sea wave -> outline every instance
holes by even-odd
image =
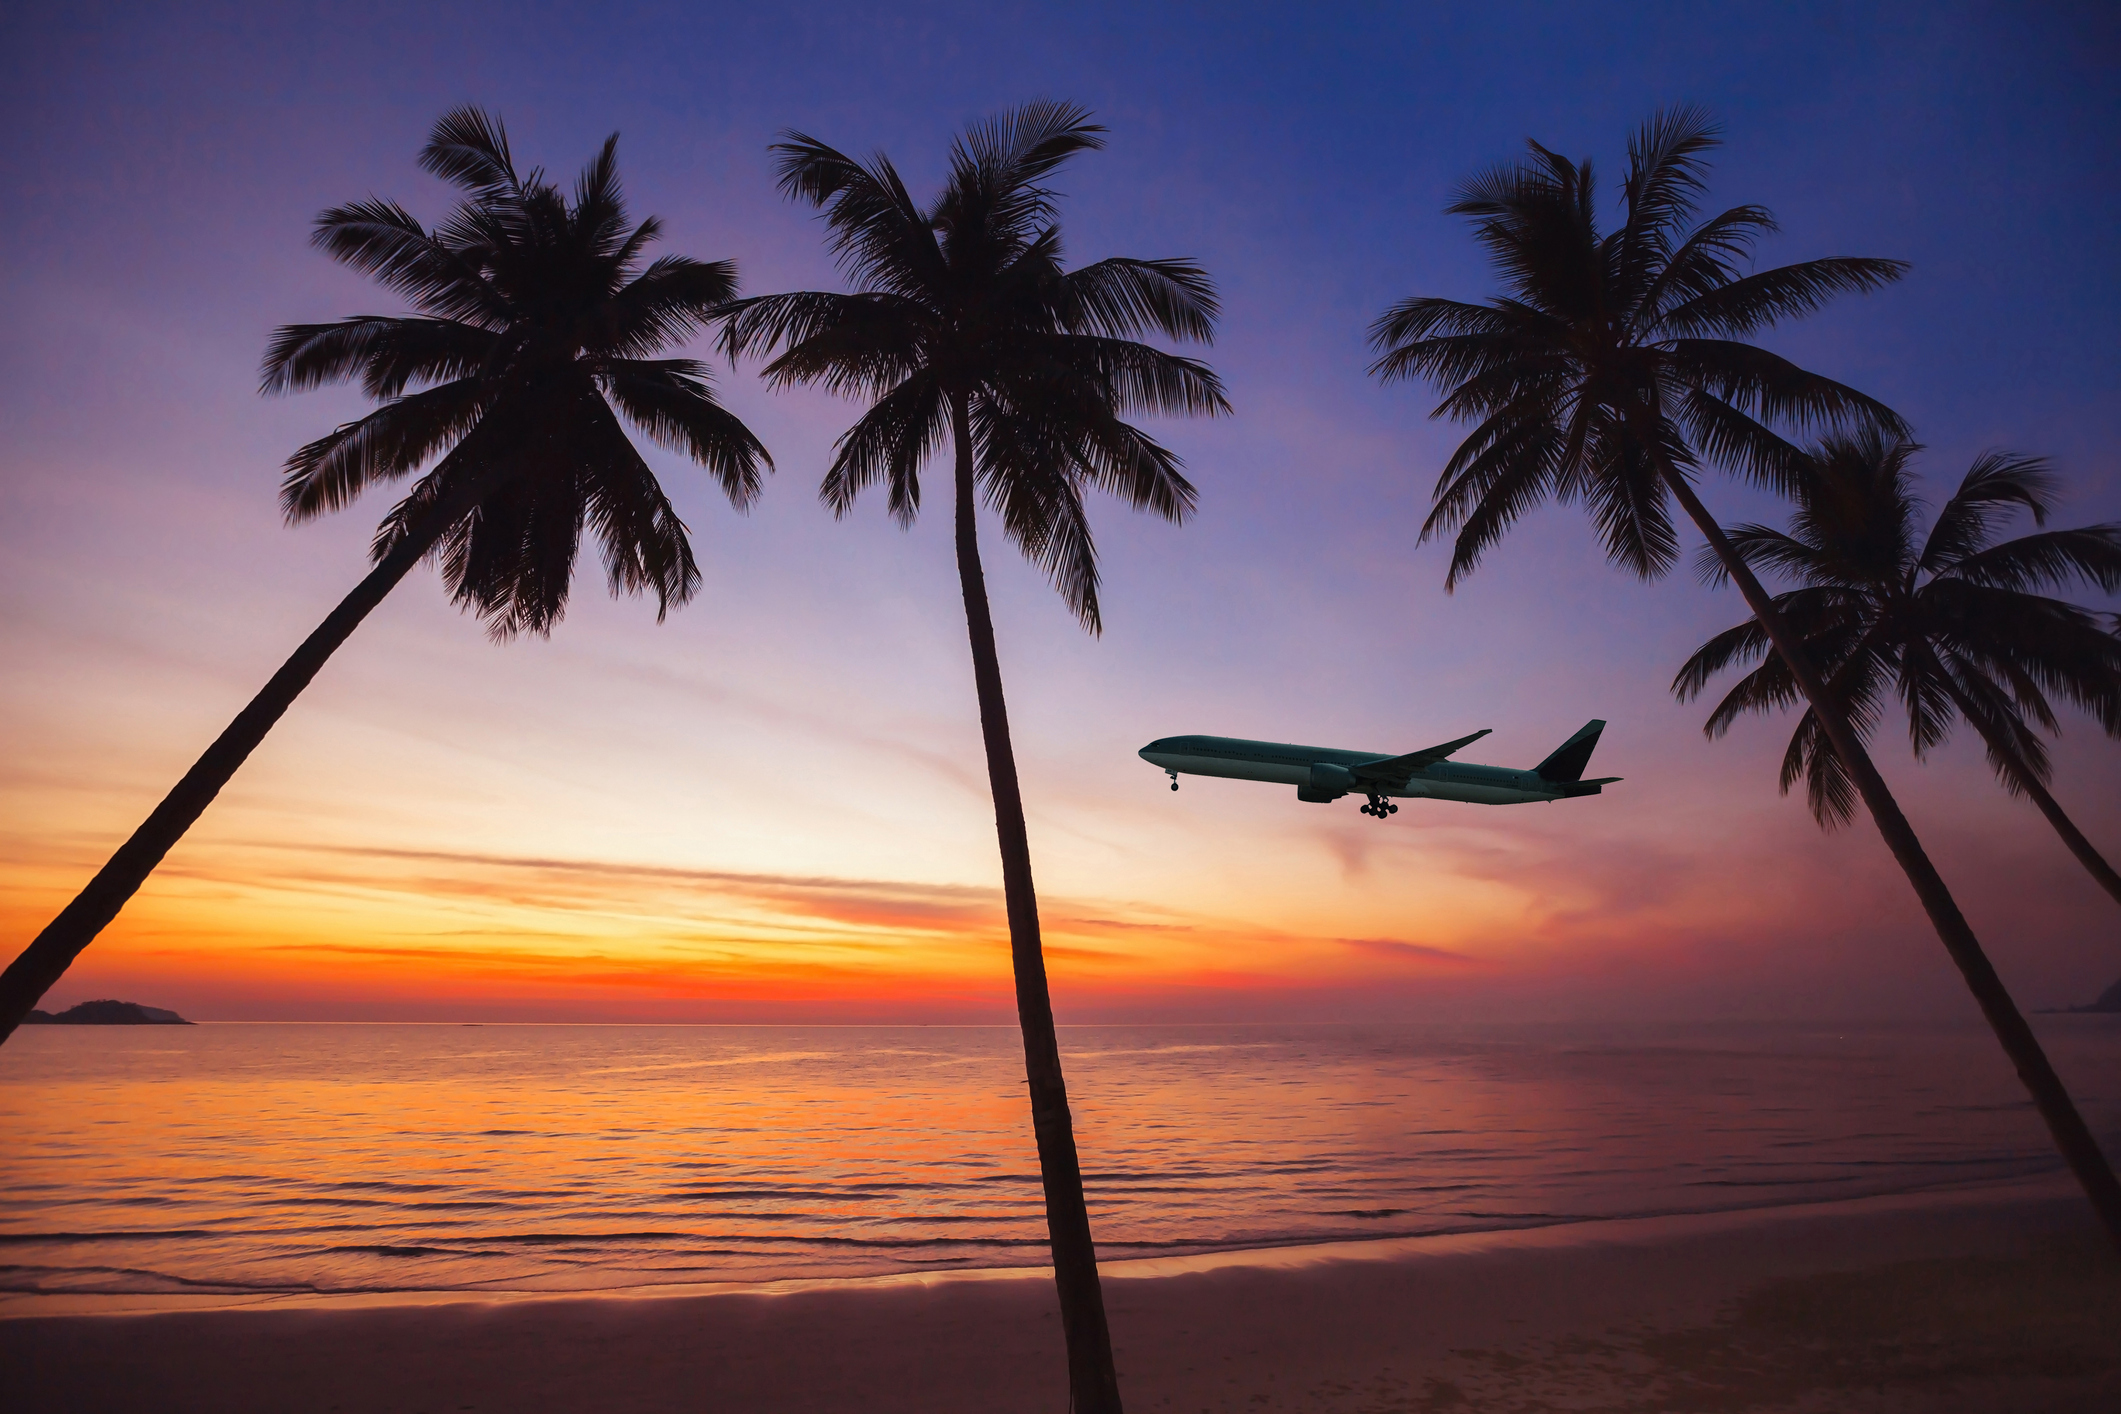
[[[79,1028],[38,1028],[11,1039],[0,1104],[11,1143],[0,1163],[0,1291],[17,1294],[284,1293],[600,1290],[655,1283],[753,1281],[1040,1264],[1047,1243],[1015,1034],[1004,1029],[517,1027],[497,1049],[493,1028],[200,1026],[149,1047]],[[1969,1029],[1701,1028],[1644,1035],[1561,1028],[1140,1028],[1068,1028],[1063,1037],[1094,1229],[1107,1259],[1508,1230],[1598,1219],[1734,1211],[2054,1172],[2052,1148],[1986,1035]],[[2101,1134],[2121,1132],[2121,1028],[2097,1018],[2048,1018],[2049,1049]],[[688,1077],[708,1068],[743,1078],[703,1086]]]

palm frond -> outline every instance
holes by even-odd
[[[1676,398],[1678,418],[1692,440],[1709,461],[1735,472],[1753,484],[1788,496],[1797,493],[1808,458],[1805,453],[1778,433],[1725,400],[1698,387],[1683,387]]]
[[[1982,737],[1991,769],[2012,796],[2023,797],[2027,790],[2021,772],[2044,784],[2052,779],[2052,762],[2044,742],[2026,720],[2025,704],[1979,666],[1956,660],[1937,662],[1936,672],[1955,696],[1957,708]]]
[[[1720,129],[1705,108],[1690,103],[1655,112],[1628,140],[1629,170],[1622,189],[1630,230],[1668,230],[1685,223],[1707,185],[1707,153],[1721,144]]]
[[[1006,246],[1022,243],[1059,219],[1052,191],[1041,184],[1075,154],[1103,148],[1104,127],[1090,122],[1088,109],[1064,101],[1038,100],[972,125],[952,146],[951,178],[936,213],[952,241],[971,235]]]
[[[430,315],[490,326],[508,318],[508,303],[473,263],[424,230],[410,214],[394,203],[374,199],[329,209],[318,216],[312,232],[312,244],[359,273],[370,275]]]
[[[357,421],[344,425],[295,451],[285,465],[280,499],[283,513],[291,524],[351,505],[370,484],[406,475],[465,436],[489,406],[492,394],[476,380],[462,379],[391,401]]]
[[[1756,237],[1778,230],[1775,218],[1762,206],[1744,205],[1727,210],[1699,225],[1667,255],[1661,266],[1643,272],[1648,282],[1640,297],[1627,299],[1629,332],[1634,337],[1653,336],[1660,332],[1665,314],[1674,306],[1722,288],[1739,278],[1738,266],[1750,258]]]
[[[1817,585],[1825,578],[1820,573],[1821,558],[1817,547],[1770,527],[1753,522],[1726,527],[1726,539],[1740,559],[1751,568],[1779,574]],[[1710,546],[1704,546],[1697,556],[1700,576],[1707,587],[1720,588],[1729,582],[1729,568]]]
[[[772,458],[764,446],[739,419],[718,404],[704,379],[704,367],[691,359],[610,361],[599,368],[599,379],[608,397],[626,417],[658,444],[689,457],[714,475],[734,508],[747,511],[762,489],[762,472],[772,469]],[[622,461],[621,467],[630,478],[632,462]]]
[[[1560,429],[1547,422],[1510,419],[1498,414],[1499,426],[1485,449],[1461,467],[1446,469],[1434,493],[1432,508],[1424,522],[1418,544],[1455,529],[1452,561],[1445,580],[1447,593],[1475,569],[1487,550],[1500,541],[1519,518],[1556,493],[1557,473],[1568,443]]]
[[[1504,333],[1483,332],[1436,336],[1400,345],[1373,362],[1368,371],[1386,382],[1418,376],[1450,389],[1434,414],[1464,418],[1467,406],[1482,410],[1520,400],[1533,385],[1554,389],[1567,380],[1580,393],[1584,367],[1565,341],[1542,336],[1542,331],[1524,327]]]
[[[1613,421],[1613,410],[1597,398],[1585,398],[1576,366],[1563,354],[1523,356],[1495,347],[1494,342],[1481,338],[1430,341],[1458,346],[1434,351],[1437,363],[1453,362],[1469,370],[1430,412],[1430,417],[1485,424],[1486,420],[1507,410],[1514,416],[1532,416],[1552,422],[1590,418],[1607,425]]]
[[[1079,380],[1065,379],[1034,385],[1014,381],[974,401],[975,422],[981,436],[1002,439],[1019,450],[1045,448],[1024,466],[1048,467],[1071,484],[1088,484],[1120,497],[1134,510],[1151,512],[1181,524],[1195,508],[1198,492],[1183,474],[1181,459],[1154,439],[1121,419],[1115,401]]]
[[[988,386],[1011,401],[1021,401],[1041,393],[1082,405],[1086,416],[1140,412],[1203,416],[1227,415],[1231,410],[1219,378],[1206,364],[1132,341],[1076,334],[1023,336],[993,350]],[[1004,392],[1015,386],[1022,392]]]
[[[1959,558],[1944,572],[1950,577],[1987,587],[2024,593],[2044,588],[2067,588],[2081,581],[2111,593],[2121,591],[2121,522],[2027,535]]]
[[[1586,298],[1596,294],[1584,277],[1600,265],[1599,238],[1591,204],[1595,184],[1589,163],[1574,164],[1532,142],[1537,163],[1494,168],[1463,185],[1445,211],[1474,218],[1474,238],[1482,244],[1512,298],[1559,317],[1588,313]]]
[[[584,342],[592,352],[624,358],[643,358],[705,330],[737,294],[736,266],[730,261],[704,262],[681,256],[661,256],[618,290],[605,304],[593,338]]]
[[[1811,587],[1778,594],[1772,602],[1803,653],[1821,673],[1838,701],[1853,701],[1860,724],[1875,721],[1876,686],[1884,667],[1859,608],[1839,589]],[[1770,715],[1806,701],[1789,663],[1775,650],[1759,621],[1750,619],[1711,638],[1687,660],[1674,679],[1671,690],[1680,701],[1690,701],[1705,691],[1711,679],[1734,664],[1757,663],[1729,690],[1704,723],[1703,732],[1713,739],[1725,735],[1741,716],[1751,713]],[[1836,762],[1819,760],[1816,749],[1826,738],[1802,721],[1784,760],[1781,788],[1785,794],[1799,777],[1821,772],[1809,795],[1823,824],[1833,820],[1844,782],[1833,781]]]
[[[775,154],[781,190],[791,198],[806,201],[823,212],[829,233],[828,244],[844,273],[861,288],[910,296],[941,284],[947,271],[929,222],[912,201],[893,165],[880,154],[868,166],[805,134],[789,129],[768,149]]]
[[[477,199],[489,201],[519,193],[522,184],[516,173],[504,126],[498,117],[468,104],[452,110],[438,120],[418,158],[421,168],[471,192]]]
[[[628,242],[625,207],[618,177],[617,156],[618,134],[611,134],[577,179],[572,210],[566,214],[573,248],[587,261],[615,265]],[[647,236],[640,244],[654,238],[661,225],[651,217]]]
[[[1182,259],[1142,260],[1111,258],[1063,275],[1057,304],[1060,327],[1068,332],[1095,334],[1125,340],[1153,330],[1175,339],[1211,343],[1220,308],[1213,282],[1196,262]]]
[[[1625,216],[1621,227],[1604,247],[1608,294],[1616,311],[1636,322],[1672,261],[1681,231],[1706,189],[1706,152],[1718,145],[1717,129],[1704,110],[1690,105],[1655,113],[1629,140],[1629,167],[1620,193]]]
[[[1931,574],[1944,572],[1988,545],[1999,521],[2019,509],[2030,513],[2036,525],[2044,525],[2054,506],[2056,482],[2049,464],[2044,458],[2020,456],[1997,449],[1981,453],[1962,480],[1960,487],[1940,511],[1920,557],[1920,568]]]
[[[1799,730],[1811,723],[1806,761],[1807,804],[1815,820],[1828,831],[1853,820],[1858,794],[1844,762],[1826,734],[1816,706],[1807,708]],[[1840,709],[1857,741],[1868,744],[1880,717],[1879,700],[1886,674],[1886,666],[1874,652],[1850,651],[1825,678],[1829,701],[1824,710]]]
[[[1183,473],[1181,458],[1142,431],[1116,418],[1105,419],[1091,429],[1080,457],[1090,483],[1122,499],[1131,509],[1151,513],[1174,523],[1184,523],[1198,507],[1198,490]]]
[[[455,321],[364,315],[325,324],[283,326],[273,333],[261,363],[261,393],[274,394],[305,391],[358,376],[369,397],[385,400],[399,396],[413,383],[436,383],[477,376],[489,368],[499,348],[493,333]]]
[[[1509,336],[1518,334],[1531,311],[1513,302],[1501,301],[1485,305],[1434,297],[1411,297],[1392,306],[1369,326],[1368,337],[1370,346],[1384,355],[1368,372],[1381,377],[1406,376],[1415,370],[1401,366],[1388,366],[1388,360],[1408,347],[1438,336]]]
[[[2051,690],[2094,717],[2110,735],[2121,737],[2121,636],[2108,627],[2105,616],[2064,601],[1950,578],[1932,580],[1917,592],[1912,616],[1953,663],[2008,683],[2022,710],[2049,730],[2058,729],[2041,693]]]
[[[1684,475],[1692,458],[1685,446],[1673,437],[1660,446],[1646,446],[1617,434],[1612,445],[1595,453],[1609,474],[1584,479],[1580,493],[1604,544],[1609,562],[1646,581],[1661,578],[1679,559],[1678,538],[1669,514],[1668,489],[1657,464],[1660,457]]]
[[[1904,643],[1898,646],[1901,660],[1895,683],[1907,721],[1911,750],[1918,761],[1926,759],[1928,753],[1948,739],[1952,724],[1958,714],[1950,689],[1934,666],[1934,659],[1920,643]]]
[[[877,391],[879,378],[894,383],[912,370],[907,360],[918,360],[927,310],[910,300],[884,293],[795,292],[738,300],[724,307],[717,315],[723,322],[719,345],[732,361],[782,348],[789,363],[768,377],[784,385],[823,379],[837,392]]]
[[[1749,663],[1771,654],[1771,643],[1759,622],[1750,619],[1714,636],[1687,659],[1673,680],[1670,690],[1682,703],[1692,701],[1705,690],[1709,681],[1734,663]],[[1734,705],[1730,695],[1703,730],[1712,737],[1721,735],[1731,720],[1744,711],[1757,709],[1749,698]],[[1786,705],[1785,700],[1777,699],[1772,706]],[[1782,676],[1789,678],[1785,665]]]
[[[1006,535],[1032,563],[1042,570],[1087,631],[1100,634],[1102,626],[1098,592],[1100,581],[1093,538],[1075,475],[1078,449],[1072,437],[1052,419],[1033,413],[1012,412],[983,399],[974,401],[970,418],[983,497],[1000,518]]]
[[[566,612],[590,493],[618,454],[610,439],[626,440],[594,386],[571,381],[541,390],[537,400],[510,407],[507,421],[491,417],[458,447],[462,477],[493,477],[496,483],[474,511],[446,534],[437,549],[442,577],[459,606],[478,615],[490,637],[499,643],[525,633],[546,636]]]
[[[1874,428],[1899,438],[1909,435],[1906,421],[1884,404],[1842,384],[1807,371],[1785,359],[1752,345],[1724,339],[1685,338],[1671,340],[1664,346],[1674,375],[1689,387],[1697,388],[1739,409],[1799,429]]]
[[[834,459],[819,493],[836,517],[847,515],[860,491],[881,480],[887,484],[889,510],[903,524],[910,524],[917,514],[920,501],[919,471],[929,456],[944,446],[949,433],[948,410],[940,380],[930,371],[921,370],[878,399],[856,424],[838,440]]]
[[[1784,756],[1778,782],[1781,793],[1787,796],[1800,777],[1805,781],[1807,807],[1821,828],[1831,831],[1851,822],[1859,796],[1844,764],[1825,732],[1817,711],[1806,708]]]
[[[1733,339],[1760,332],[1780,322],[1813,314],[1842,294],[1867,294],[1901,278],[1911,267],[1908,262],[1888,259],[1843,257],[1811,260],[1752,274],[1710,287],[1663,313],[1656,322],[1657,332],[1670,337],[1707,337]]]
[[[611,595],[654,593],[659,621],[696,595],[702,578],[690,546],[687,530],[652,471],[608,412],[591,424],[605,454],[594,463],[595,475],[587,480],[584,504],[585,523],[598,537]],[[726,474],[721,478],[734,503],[740,495]],[[755,472],[748,495],[756,492]],[[718,441],[730,442],[726,432]]]

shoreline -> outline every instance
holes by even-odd
[[[1530,1251],[1685,1238],[1784,1221],[2060,1200],[2077,1193],[2067,1171],[1948,1184],[1886,1194],[1629,1217],[1602,1217],[1380,1238],[1348,1238],[1202,1251],[1178,1257],[1122,1257],[1098,1262],[1102,1280],[1140,1280],[1232,1270],[1298,1270],[1348,1261],[1412,1261],[1505,1251]],[[445,1287],[380,1291],[103,1291],[96,1293],[0,1292],[0,1322],[80,1316],[141,1316],[163,1312],[218,1312],[238,1310],[371,1310],[401,1306],[508,1306],[546,1302],[653,1302],[725,1295],[791,1295],[805,1291],[867,1291],[1013,1280],[1053,1280],[1049,1266],[995,1266],[845,1276],[786,1276],[764,1280],[677,1280],[610,1287]]]
[[[2068,1414],[2121,1407],[2121,1269],[2066,1177],[1778,1208],[1135,1260],[1105,1268],[1106,1299],[1127,1401],[1138,1410],[1498,1413],[1588,1407],[1623,1414],[1678,1408],[1950,1414]],[[253,1303],[209,1309],[22,1315],[0,1322],[0,1360],[18,1408],[92,1414],[152,1406],[174,1414],[245,1408],[400,1414],[420,1410],[674,1414],[708,1409],[885,1414],[1006,1414],[1065,1407],[1064,1364],[1052,1286],[1046,1269],[1003,1268],[754,1284],[743,1290],[480,1296],[413,1302]]]
[[[1344,1263],[1421,1261],[1491,1252],[1546,1250],[1677,1240],[1813,1218],[1924,1212],[2062,1200],[2078,1192],[2066,1171],[1957,1183],[1892,1193],[1705,1211],[1589,1219],[1376,1238],[1356,1237],[1099,1261],[1104,1281],[1159,1279],[1228,1270],[1296,1270]],[[942,1287],[954,1284],[1052,1279],[1050,1266],[994,1266],[845,1276],[650,1283],[584,1288],[453,1288],[352,1291],[73,1293],[0,1292],[0,1323],[24,1319],[113,1317],[181,1313],[336,1310],[599,1301],[617,1302]]]

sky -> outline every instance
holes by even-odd
[[[1667,684],[1695,645],[1745,616],[1738,597],[1680,572],[1647,586],[1606,565],[1580,511],[1541,511],[1447,595],[1447,546],[1417,542],[1435,476],[1456,441],[1429,388],[1367,378],[1369,321],[1409,294],[1486,298],[1493,284],[1447,200],[1457,182],[1537,141],[1619,174],[1629,131],[1662,104],[1705,104],[1725,126],[1709,205],[1766,204],[1783,222],[1762,263],[1850,253],[1912,261],[1901,284],[1765,336],[1767,345],[1886,400],[1915,425],[1933,498],[1991,446],[2050,457],[2066,482],[2065,525],[2119,519],[2121,23],[2108,6],[667,5],[27,4],[0,17],[6,131],[0,273],[0,933],[11,951],[36,934],[359,575],[387,494],[296,529],[277,514],[278,467],[293,448],[365,410],[355,389],[261,398],[256,365],[271,328],[399,306],[307,245],[318,210],[374,193],[437,220],[451,199],[413,160],[436,116],[466,102],[501,114],[522,159],[568,176],[615,130],[632,212],[664,218],[664,251],[737,262],[746,292],[841,287],[813,217],[776,194],[766,144],[792,126],[852,151],[885,150],[924,195],[964,125],[1039,96],[1085,103],[1110,136],[1062,177],[1068,257],[1192,256],[1216,278],[1226,313],[1208,359],[1228,383],[1232,417],[1155,423],[1202,493],[1182,528],[1097,503],[1106,631],[1093,639],[987,525],[987,558],[1060,1020],[1968,1019],[1974,1008],[1873,829],[1823,833],[1774,780],[1791,719],[1753,719],[1713,743]],[[769,445],[779,470],[747,516],[674,455],[644,447],[692,529],[705,586],[660,626],[651,603],[609,599],[593,563],[552,637],[495,645],[419,570],[364,625],[46,1005],[119,995],[205,1019],[1005,1022],[1012,1015],[998,865],[946,514],[901,531],[875,502],[835,522],[816,485],[856,406],[717,365],[719,394]],[[2116,914],[2030,806],[2003,794],[1965,733],[1918,766],[1889,716],[1878,760],[2011,988],[2028,1008],[2085,1002],[2121,974]],[[1466,760],[1529,766],[1593,716],[1610,721],[1592,770],[1626,779],[1596,798],[1512,809],[1411,801],[1387,824],[1264,785],[1189,779],[1178,794],[1134,753],[1153,737],[1203,731],[1400,753],[1490,727]],[[2073,713],[2056,748],[2056,795],[2110,858],[2121,852],[2121,749]],[[1725,521],[1780,518],[1773,501],[1722,480],[1704,494]]]

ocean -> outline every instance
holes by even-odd
[[[1013,1028],[220,1024],[181,1028],[24,1027],[0,1051],[0,1290],[18,1315],[44,1295],[591,1291],[1042,1263],[1047,1255],[1018,1041]],[[1066,1026],[1061,1033],[1095,1235],[1106,1260],[1815,1202],[2054,1172],[2062,1165],[1999,1049],[1978,1026]],[[2121,1154],[2121,1016],[2040,1017],[2049,1051],[2110,1153]]]

